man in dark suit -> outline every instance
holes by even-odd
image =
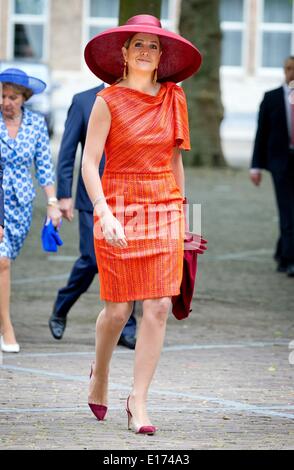
[[[0,242],[2,241],[4,234],[4,199],[2,183],[3,177],[3,170],[0,161]]]
[[[266,93],[260,107],[256,136],[250,174],[252,182],[258,186],[262,177],[261,170],[266,169],[271,173],[275,192],[279,215],[280,235],[275,256],[278,263],[277,271],[286,272],[289,277],[294,277],[294,98],[294,56],[289,56],[284,63],[285,83],[280,87]]]
[[[72,270],[66,286],[59,290],[49,322],[50,331],[55,339],[61,339],[66,326],[66,317],[71,307],[77,300],[89,287],[98,271],[95,256],[93,238],[93,208],[85,188],[81,173],[81,165],[80,163],[75,207],[79,212],[80,256],[75,263]],[[57,173],[57,195],[62,213],[67,220],[72,221],[74,212],[73,208],[72,191],[73,175],[76,152],[79,142],[84,150],[88,121],[97,93],[104,88],[103,83],[101,86],[85,91],[74,96],[68,113],[58,158]],[[123,345],[131,349],[135,348],[136,321],[134,309],[122,333],[118,344]],[[104,170],[105,158],[103,154],[99,169],[100,177]]]

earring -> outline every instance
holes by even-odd
[[[125,60],[124,64],[123,75],[123,79],[126,80],[127,78],[127,63]]]
[[[154,72],[153,79],[153,84],[156,84],[157,80],[157,67]]]

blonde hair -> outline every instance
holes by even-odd
[[[129,48],[130,44],[131,41],[133,37],[137,34],[139,33],[136,33],[132,35],[125,41],[124,46],[127,50]],[[162,47],[159,37],[158,38],[160,50],[162,50]]]

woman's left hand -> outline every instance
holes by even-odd
[[[47,217],[51,219],[52,221],[53,226],[57,227],[60,223],[62,218],[62,214],[58,206],[47,206]]]
[[[4,230],[2,226],[0,226],[0,242],[2,242],[4,235]]]

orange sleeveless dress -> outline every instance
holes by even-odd
[[[121,302],[173,296],[179,294],[183,267],[184,226],[182,205],[183,199],[174,177],[171,167],[171,159],[175,145],[186,150],[190,149],[187,107],[183,90],[174,83],[168,82],[162,84],[158,94],[154,96],[114,84],[98,93],[106,102],[111,114],[111,126],[105,145],[106,166],[101,180],[107,203],[124,228],[128,244],[126,248],[112,247],[102,236],[98,218],[94,216],[94,244],[100,279],[100,295],[102,300]]]

